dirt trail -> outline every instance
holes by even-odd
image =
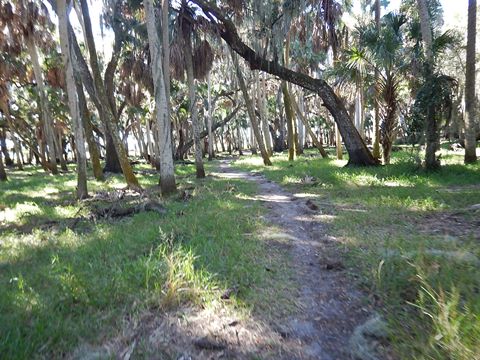
[[[225,178],[244,179],[258,184],[257,199],[263,202],[268,210],[264,219],[284,233],[293,260],[293,272],[300,287],[298,302],[302,304],[301,309],[288,319],[278,319],[274,325],[283,337],[283,347],[291,350],[297,359],[351,359],[349,340],[355,327],[365,321],[370,311],[362,301],[364,295],[355,288],[346,276],[341,261],[338,257],[339,246],[334,239],[326,234],[325,226],[318,218],[317,212],[311,209],[314,205],[309,206],[308,199],[296,197],[274,182],[268,180],[260,174],[250,174],[232,169],[227,161],[221,161],[218,176]],[[283,235],[276,232],[269,235],[273,238]]]
[[[355,359],[351,352],[352,346],[350,341],[355,329],[362,329],[361,325],[369,318],[371,311],[365,303],[365,295],[358,291],[347,276],[339,255],[340,246],[336,240],[326,234],[326,229],[313,205],[308,206],[308,198],[296,197],[260,174],[252,174],[232,169],[229,160],[223,160],[213,176],[225,179],[240,179],[257,184],[257,194],[253,200],[262,202],[265,207],[264,221],[271,226],[269,233],[257,235],[263,236],[269,245],[290,253],[293,279],[296,289],[287,290],[297,306],[286,319],[280,314],[265,316],[255,313],[251,316],[243,316],[220,300],[215,306],[203,309],[196,307],[182,308],[166,314],[149,312],[143,318],[128,324],[121,335],[107,342],[100,348],[80,347],[70,358],[87,359],[105,356],[126,360],[139,358],[189,360],[225,359],[342,360]],[[372,360],[385,357],[377,357],[369,350],[369,342],[360,337],[360,347],[367,352],[360,358]]]

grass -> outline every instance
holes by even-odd
[[[226,180],[210,177],[201,181],[195,181],[193,166],[177,166],[177,177],[180,187],[194,195],[186,202],[174,197],[165,200],[166,216],[149,211],[116,221],[99,221],[94,224],[86,223],[71,230],[67,228],[31,227],[52,220],[62,221],[82,213],[81,203],[72,201],[75,187],[75,176],[73,172],[56,177],[47,175],[40,169],[32,167],[23,172],[9,171],[9,182],[1,184],[0,203],[0,269],[0,357],[11,359],[27,359],[35,357],[54,358],[64,357],[83,344],[100,345],[120,332],[126,321],[137,318],[146,310],[166,311],[186,303],[209,306],[219,301],[220,296],[227,288],[238,287],[238,293],[231,301],[231,306],[247,313],[265,311],[265,294],[285,285],[285,265],[288,260],[272,252],[255,234],[263,225],[258,219],[261,209],[260,205],[246,199],[255,193],[255,186],[244,181]],[[112,176],[104,183],[89,181],[90,192],[124,187],[121,177]],[[139,177],[143,187],[153,187],[158,181],[157,175]],[[279,271],[265,272],[265,266]]]
[[[259,157],[247,157],[236,162],[235,166],[244,170],[264,172],[267,177],[285,186],[297,195],[312,199],[320,208],[321,219],[329,225],[330,232],[348,249],[347,261],[357,282],[372,295],[372,299],[383,312],[390,326],[390,335],[396,354],[403,359],[480,359],[480,275],[479,212],[468,208],[480,202],[480,165],[462,165],[462,157],[442,149],[442,160],[445,164],[439,172],[427,173],[416,165],[417,154],[407,150],[394,153],[392,165],[372,168],[344,168],[346,161],[314,157],[309,153],[292,163],[287,161],[286,155],[274,156],[272,167],[263,167]]]

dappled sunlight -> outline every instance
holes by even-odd
[[[272,194],[268,194],[251,196],[243,194],[237,194],[236,197],[243,200],[260,201],[264,202],[281,203],[288,203],[292,201],[291,197],[282,195]]]

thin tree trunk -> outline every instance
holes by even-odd
[[[96,180],[100,181],[104,181],[104,176],[100,161],[100,155],[98,147],[95,141],[86,100],[82,84],[80,80],[76,78],[76,86],[79,104],[80,116],[82,120],[85,136],[88,146],[93,173]]]
[[[58,21],[59,27],[60,41],[62,58],[65,71],[65,75],[69,106],[75,140],[75,144],[77,164],[77,199],[83,199],[88,197],[87,180],[85,139],[79,107],[73,70],[71,49],[69,45],[68,32],[68,27],[67,18],[69,11],[67,12],[66,4],[64,0],[57,0]]]
[[[130,164],[126,151],[120,138],[112,109],[110,107],[108,98],[106,92],[104,82],[101,76],[97,56],[93,35],[89,12],[88,5],[86,0],[80,0],[86,33],[85,34],[86,43],[89,50],[90,63],[93,74],[93,79],[95,88],[99,101],[101,115],[99,116],[104,119],[105,119],[106,131],[110,133],[125,179],[129,187],[135,190],[140,190],[141,188]]]
[[[26,39],[26,43],[30,58],[31,58],[34,74],[37,85],[37,90],[39,97],[46,140],[47,140],[48,150],[48,159],[49,167],[53,175],[59,173],[56,160],[56,151],[54,130],[51,116],[48,104],[46,92],[44,85],[42,69],[39,62],[37,49],[32,37],[31,36]]]
[[[256,117],[253,103],[248,93],[246,85],[240,67],[237,56],[231,50],[231,55],[234,65],[236,72],[238,83],[242,92],[250,121],[255,140],[256,140],[262,157],[263,159],[264,165],[268,166],[272,165],[268,154],[263,141],[262,136],[260,132],[260,128]]]
[[[210,70],[207,74],[207,82],[208,90],[207,88],[208,94],[207,93],[208,103],[208,125],[207,123],[208,129],[208,160],[210,161],[212,160],[214,156],[213,147],[213,142],[212,121],[213,111],[212,107],[211,92],[211,81]]]
[[[475,88],[476,66],[475,60],[476,50],[476,22],[477,0],[469,0],[468,9],[467,49],[466,54],[466,69],[465,92],[465,152],[464,163],[474,163],[477,161],[476,148],[476,129],[475,122],[476,116],[475,109],[476,111],[475,104],[476,99]]]
[[[439,144],[438,133],[438,127],[436,121],[436,112],[433,104],[428,105],[426,120],[426,140],[425,165],[427,169],[437,169],[440,165],[440,163],[436,156],[436,152]],[[417,0],[418,10],[419,12],[422,38],[424,45],[424,51],[426,56],[425,77],[427,80],[433,76],[433,46],[432,48],[433,38],[431,26],[431,21],[426,0]]]
[[[321,155],[324,159],[328,157],[328,155],[323,147],[317,138],[316,134],[314,132],[309,125],[307,120],[304,115],[304,114],[300,109],[294,97],[292,97],[294,96],[290,97],[292,105],[296,112],[299,118],[305,127],[305,128],[312,139],[312,141],[319,151]]]
[[[0,155],[0,181],[7,181],[8,179],[5,169],[4,163],[3,160],[3,156],[1,152]]]
[[[374,134],[373,149],[372,154],[375,159],[380,160],[380,118],[379,105],[378,100],[380,96],[380,92],[376,84],[374,88],[375,93],[374,106]],[[378,34],[380,31],[380,17],[381,13],[380,0],[375,0],[375,20],[377,32]],[[379,74],[377,70],[375,70],[375,83],[378,84]]]
[[[166,92],[167,85],[164,78],[164,67],[162,67],[162,49],[156,26],[155,12],[153,4],[153,0],[144,0],[145,9],[150,52],[152,59],[151,63],[154,87],[154,91],[156,111],[156,119],[158,128],[159,142],[160,186],[162,194],[168,194],[176,191],[176,187],[174,171],[172,143],[171,138],[171,125],[169,117],[167,91]],[[164,12],[168,12],[168,1],[167,8],[162,9]],[[163,23],[162,27],[168,27],[168,23]]]
[[[292,107],[291,97],[288,90],[286,82],[282,80],[282,89],[283,97],[287,126],[288,144],[289,154],[288,161],[294,161],[296,156],[296,145],[294,125],[294,119],[295,119]]]
[[[336,151],[337,159],[342,161],[343,157],[342,142],[342,138],[338,127],[336,123],[335,126],[335,133]]]
[[[259,73],[260,81],[260,89],[259,93],[260,97],[260,101],[259,108],[262,125],[263,131],[263,137],[264,135],[266,149],[269,156],[273,156],[273,148],[272,139],[270,135],[269,126],[267,106],[267,98],[266,77],[261,75]]]
[[[193,70],[193,54],[191,32],[189,32],[183,36],[185,36],[184,42],[185,50],[185,59],[190,107],[190,111],[192,122],[192,126],[194,142],[195,161],[196,171],[196,178],[205,178],[205,172],[203,162],[203,155],[200,134],[202,130],[202,125],[198,118],[198,110],[196,104],[196,95],[195,82]]]

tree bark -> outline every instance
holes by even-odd
[[[260,128],[256,116],[253,103],[248,93],[244,78],[242,73],[240,67],[237,56],[231,50],[231,55],[234,65],[236,73],[239,86],[242,92],[247,110],[248,115],[250,119],[252,130],[254,134],[254,138],[256,139],[261,155],[263,159],[264,165],[268,166],[272,165],[265,147],[260,130]],[[252,146],[253,149],[253,143]]]
[[[214,138],[213,140],[212,121],[213,111],[212,107],[211,90],[211,81],[210,70],[207,74],[207,82],[208,90],[207,88],[208,94],[207,93],[208,103],[208,125],[207,123],[208,129],[208,160],[210,161],[212,160],[214,156],[213,146]]]
[[[39,97],[46,140],[47,140],[48,150],[48,159],[49,167],[53,175],[54,174],[58,174],[58,169],[56,160],[57,156],[56,151],[55,138],[53,124],[50,111],[48,105],[46,90],[44,86],[43,73],[39,62],[37,49],[33,39],[30,35],[26,40],[28,52],[31,59],[35,78],[37,85],[37,90]]]
[[[125,179],[129,187],[135,190],[140,190],[141,188],[131,166],[125,149],[119,135],[113,112],[109,105],[109,101],[106,92],[104,82],[101,76],[96,51],[93,35],[88,6],[86,0],[80,0],[85,27],[86,32],[85,37],[86,42],[89,52],[90,63],[93,74],[93,80],[96,93],[98,97],[101,112],[106,122],[106,132],[109,132],[112,138],[115,149],[118,156]]]
[[[85,136],[87,143],[94,176],[96,180],[100,181],[104,181],[104,176],[100,161],[100,155],[98,147],[95,141],[88,109],[82,83],[79,79],[76,79],[76,86],[79,104],[80,116],[82,120]]]
[[[329,110],[338,126],[344,140],[349,156],[349,164],[362,166],[377,165],[378,161],[374,159],[352,122],[340,98],[336,95],[331,87],[323,79],[315,79],[302,73],[293,71],[279,65],[277,62],[268,60],[259,55],[244,43],[238,35],[235,25],[222,14],[222,11],[215,6],[203,0],[191,0],[200,7],[213,24],[221,23],[222,26],[217,27],[220,35],[229,46],[250,64],[250,66],[253,70],[258,69],[280,77],[282,79],[300,86],[316,93],[322,98],[325,107]]]
[[[144,0],[144,5],[145,9],[150,52],[152,60],[151,63],[154,88],[155,105],[156,109],[156,119],[158,128],[159,142],[160,182],[161,193],[165,195],[176,191],[176,187],[174,171],[172,143],[171,138],[171,125],[169,117],[166,89],[166,83],[164,77],[164,72],[165,68],[162,65],[162,49],[156,26],[155,12],[153,4],[153,0]],[[167,23],[162,23],[163,28],[169,25]],[[168,11],[168,7],[162,11]]]
[[[291,97],[288,90],[286,81],[282,81],[282,89],[284,105],[286,119],[287,121],[287,130],[289,155],[288,160],[290,161],[294,161],[296,157],[296,153],[295,126],[294,121],[295,119],[293,111]]]
[[[476,47],[476,22],[477,0],[469,0],[468,9],[467,49],[466,52],[466,69],[465,92],[465,150],[464,163],[474,163],[477,161],[476,150],[476,130],[475,121],[476,117],[475,110],[476,110],[475,105],[476,98],[475,89],[476,65],[475,61]]]
[[[78,200],[88,197],[87,182],[86,159],[85,140],[82,123],[80,115],[79,107],[73,70],[71,49],[69,45],[67,18],[68,14],[65,1],[63,0],[57,0],[57,9],[60,39],[61,52],[65,73],[68,101],[74,134],[77,164],[77,187],[76,191]]]
[[[196,175],[197,178],[205,178],[205,172],[203,162],[203,155],[200,136],[202,129],[202,125],[198,118],[198,110],[196,104],[196,95],[195,82],[193,68],[193,51],[192,46],[191,31],[189,31],[184,35],[185,59],[190,106],[190,110],[194,142]]]
[[[5,169],[4,163],[3,160],[3,156],[1,152],[0,155],[0,181],[7,181],[8,179]]]
[[[433,68],[434,64],[432,43],[433,45],[431,22],[426,0],[417,0],[418,10],[419,12],[422,38],[424,45],[424,50],[426,59],[425,70],[425,77],[427,80],[433,76]],[[438,133],[438,127],[436,121],[436,112],[433,104],[428,106],[426,117],[426,140],[425,163],[426,168],[431,170],[436,169],[440,166],[440,163],[436,156],[436,152],[439,144]]]
[[[380,116],[378,100],[380,96],[380,92],[376,84],[374,88],[375,93],[374,106],[374,133],[373,150],[372,154],[375,159],[380,160]],[[375,20],[377,32],[378,34],[380,31],[380,17],[381,13],[380,0],[375,0]],[[375,82],[377,85],[379,76],[378,70],[375,70]]]

